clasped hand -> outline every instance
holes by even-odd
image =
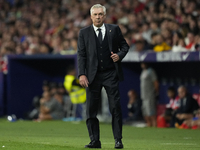
[[[119,58],[118,54],[111,52],[111,57],[113,60],[113,62],[117,62],[119,59]]]

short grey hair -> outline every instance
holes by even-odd
[[[103,6],[100,4],[96,4],[92,6],[90,10],[90,14],[92,14],[93,9],[96,8],[102,8],[105,16],[106,14],[106,10],[105,6]]]

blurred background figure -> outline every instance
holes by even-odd
[[[184,129],[200,129],[200,110],[199,108],[196,112],[195,110],[193,114],[194,114],[193,118],[191,115],[191,118],[186,119],[179,128]]]
[[[172,39],[172,51],[175,52],[187,51],[188,50],[184,47],[186,46],[183,36],[180,32],[174,32]]]
[[[174,87],[169,87],[167,91],[167,95],[169,98],[170,99],[168,104],[166,106],[166,110],[164,116],[165,119],[168,124],[169,122],[171,127],[171,123],[172,117],[173,115],[180,106],[180,101],[179,96],[176,96],[176,89],[175,91]]]
[[[187,34],[187,38],[186,36],[185,40],[187,44],[185,48],[189,51],[195,51],[195,34],[192,32],[188,32]]]
[[[145,45],[145,41],[141,40],[137,40],[135,43],[135,47],[134,51],[139,52],[145,52],[146,48]]]
[[[50,89],[49,82],[45,80],[44,82],[43,80],[43,84],[42,87],[43,92],[51,90]]]
[[[180,127],[180,126],[184,121],[185,120],[193,117],[193,115],[194,111],[198,109],[199,107],[199,106],[196,100],[194,99],[193,98],[187,91],[186,87],[184,86],[180,86],[178,89],[178,95],[180,99],[180,106],[175,112],[173,115],[172,120],[172,125],[170,126],[174,126],[178,128]]]
[[[155,52],[160,52],[167,51],[171,50],[171,46],[167,44],[164,40],[163,36],[161,34],[157,34],[156,39],[156,44],[153,49]]]
[[[38,119],[41,114],[41,109],[44,110],[41,106],[41,103],[44,103],[45,100],[45,106],[46,104],[47,103],[49,110],[50,108],[55,106],[52,106],[49,107],[48,102],[49,103],[53,103],[53,105],[58,105],[58,109],[60,108],[62,113],[63,109],[64,111],[64,115],[61,116],[65,117],[69,115],[70,113],[71,115],[71,110],[72,104],[68,94],[65,89],[63,83],[49,82],[46,80],[44,80],[42,86],[42,95],[38,95],[33,98],[33,100],[32,104],[34,108],[34,109],[27,113],[25,117],[27,118],[25,119],[33,120],[35,119],[39,121],[43,120]],[[54,99],[57,101],[49,102],[52,100],[50,99]],[[55,103],[59,102],[62,106],[61,106]],[[61,119],[63,118],[59,117],[57,118]],[[48,114],[52,111],[51,109]],[[56,118],[51,118],[54,119]],[[50,97],[49,95],[50,93]],[[45,111],[42,111],[43,112]]]
[[[42,98],[43,93],[51,91],[50,90],[49,82],[46,80],[44,80],[42,86],[42,94],[40,95],[38,95],[34,96],[32,103],[33,108],[34,107],[32,111],[31,109],[31,111],[27,113],[26,119],[31,119],[29,120],[36,119],[37,119],[39,115],[40,111],[40,99]]]
[[[71,114],[71,116],[67,116],[65,120],[66,121],[72,120],[76,119],[76,112],[79,111],[79,113],[84,120],[85,118],[85,104],[84,104],[86,100],[86,92],[85,88],[84,88],[79,84],[79,80],[76,77],[76,70],[74,66],[69,66],[67,70],[67,75],[65,77],[64,82],[64,86],[66,90],[69,94],[70,99],[72,104],[72,110],[69,106],[68,111],[71,109],[72,112],[68,114]],[[79,106],[82,106],[82,108],[77,107]],[[82,105],[77,105],[80,104]]]
[[[141,63],[142,72],[140,76],[140,88],[141,92],[142,106],[142,111],[143,115],[148,127],[156,127],[156,95],[158,95],[159,89],[159,84],[157,78],[157,76],[154,70],[148,66],[149,65],[145,63]]]
[[[52,97],[57,91],[57,89],[58,83],[54,82],[50,82],[49,85],[49,91]]]
[[[176,91],[174,87],[169,87],[167,91],[167,95],[169,99],[169,103],[167,104],[166,105],[166,109],[164,113],[164,114],[161,115],[157,117],[157,127],[161,127],[161,128],[165,127],[169,127],[172,119],[172,117],[175,112],[180,106],[180,101],[178,96],[176,96]]]
[[[62,95],[63,94],[55,92],[53,97],[52,98],[50,92],[46,91],[43,94],[42,98],[40,100],[40,110],[38,119],[35,121],[52,120],[58,120],[63,118],[64,116],[63,102]]]
[[[127,123],[131,123],[135,121],[141,121],[143,119],[142,114],[141,108],[142,104],[142,103],[141,99],[140,99],[135,91],[136,90],[131,89],[130,91],[129,89],[127,96],[128,94],[129,100],[129,101],[127,105],[128,111],[128,118],[123,122]]]

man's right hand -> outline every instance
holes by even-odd
[[[85,88],[88,87],[89,82],[88,81],[87,77],[85,75],[81,75],[79,78],[79,82],[81,86]]]

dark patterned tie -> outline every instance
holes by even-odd
[[[99,31],[98,38],[101,45],[102,43],[102,33],[100,28],[96,29]]]

